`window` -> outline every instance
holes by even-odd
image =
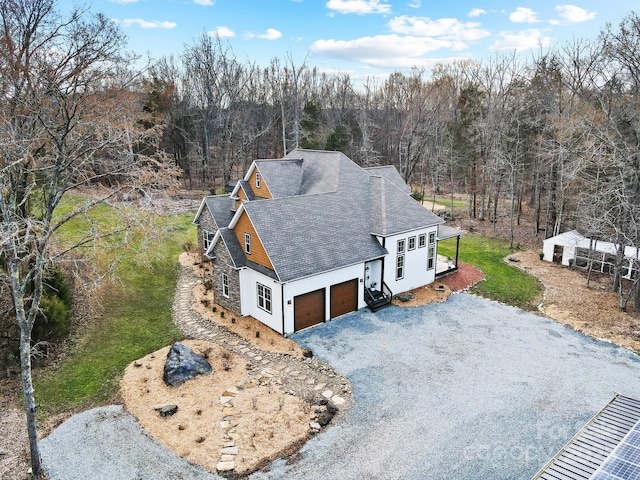
[[[261,186],[261,178],[260,173],[256,173],[255,178],[255,184],[256,188],[260,188]]]
[[[244,236],[244,249],[245,253],[250,254],[251,254],[251,236],[249,233],[245,233]]]
[[[403,255],[398,255],[396,265],[396,280],[399,280],[404,278],[404,274],[405,256]]]
[[[222,273],[222,294],[223,296],[228,298],[229,296],[229,279],[227,273]]]
[[[215,235],[214,233],[206,230],[203,230],[202,234],[203,240],[204,251],[206,252],[208,250]]]
[[[429,235],[429,245],[431,245],[435,244],[435,232],[430,232]]]
[[[399,254],[404,253],[405,249],[405,239],[403,239],[397,241],[397,253]]]
[[[428,248],[427,263],[427,270],[430,270],[434,268],[435,264],[435,247],[431,246]]]
[[[420,234],[418,238],[418,248],[422,248],[426,246],[426,234]]]
[[[414,250],[416,247],[416,237],[414,236],[408,238],[408,250]]]
[[[270,313],[272,308],[271,301],[271,290],[270,288],[258,283],[257,286],[257,299],[258,307]]]

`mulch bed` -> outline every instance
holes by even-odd
[[[456,292],[464,290],[468,288],[484,278],[484,273],[477,268],[469,264],[459,261],[458,264],[458,270],[454,273],[445,276],[438,279],[438,282],[445,284],[450,288],[452,292]]]

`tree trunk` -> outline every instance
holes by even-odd
[[[31,372],[30,341],[30,333],[21,328],[20,350],[21,372],[21,376],[27,421],[27,429],[30,447],[31,459],[32,479],[37,480],[41,478],[41,462],[38,441],[36,423],[36,407]]]

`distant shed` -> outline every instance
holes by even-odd
[[[575,229],[543,240],[543,260],[562,264],[567,266],[572,265],[579,267],[586,268],[589,262],[589,249],[593,249],[591,256],[593,262],[592,266],[593,270],[608,273],[613,272],[619,245],[601,240],[591,240],[581,234]],[[639,250],[635,247],[627,246],[624,249],[624,255],[627,265],[623,277],[628,278],[635,278],[638,273]]]

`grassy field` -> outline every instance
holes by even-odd
[[[530,311],[535,310],[542,291],[542,286],[536,278],[510,265],[504,261],[505,257],[515,251],[509,248],[508,243],[473,234],[467,234],[461,237],[460,244],[459,259],[480,268],[486,274],[486,280],[479,283],[472,289],[472,293]],[[438,254],[448,256],[455,256],[455,238],[438,243]]]
[[[118,249],[118,244],[123,238],[110,240],[111,248],[105,248],[101,262],[113,255],[122,255],[114,276],[118,281],[107,282],[103,288],[101,315],[92,321],[86,332],[76,335],[76,340],[60,364],[35,378],[36,398],[44,414],[98,405],[116,396],[122,371],[130,362],[164,346],[182,336],[171,320],[171,310],[178,271],[177,257],[183,249],[183,243],[195,240],[195,228],[191,223],[192,215],[160,217],[153,230],[157,236],[149,244],[140,231],[131,233],[138,236],[130,248]],[[112,222],[116,214],[104,205],[91,214],[101,222]],[[69,225],[65,233],[70,238],[86,227],[85,221],[79,221]],[[73,203],[73,198],[66,207]]]

